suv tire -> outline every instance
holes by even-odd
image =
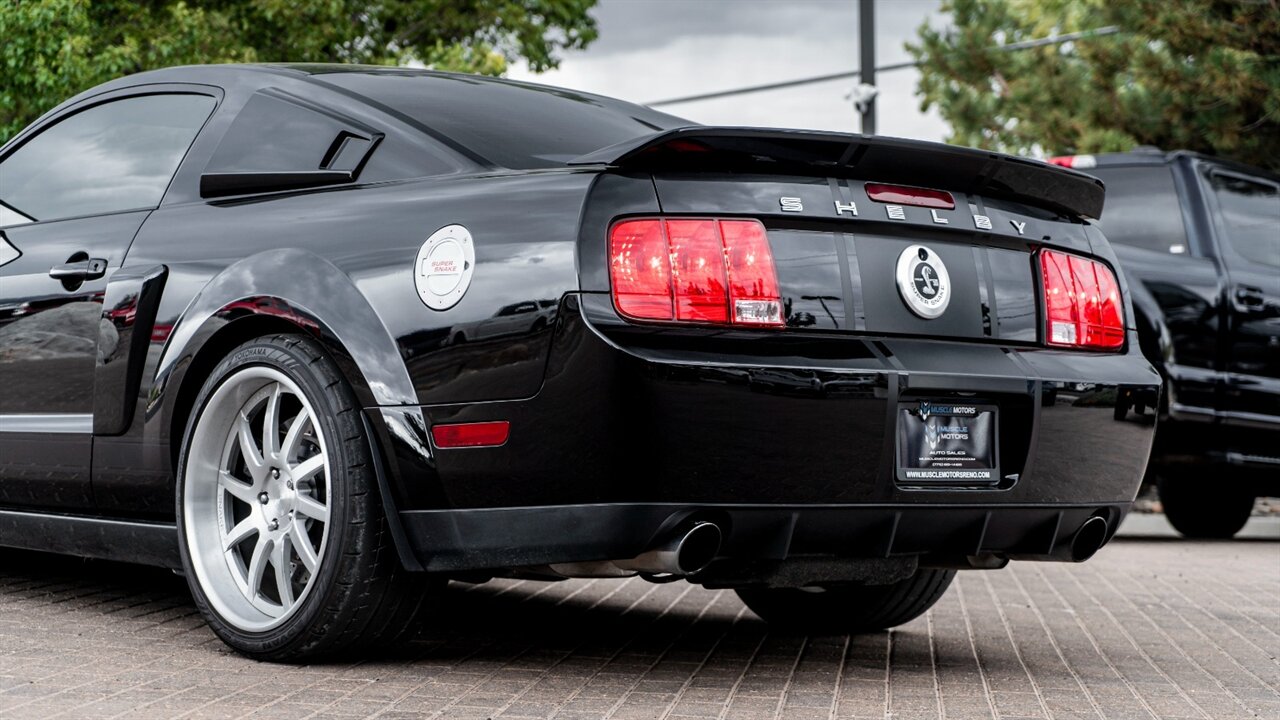
[[[1251,515],[1255,499],[1252,493],[1242,492],[1237,489],[1225,488],[1204,478],[1185,474],[1161,473],[1157,479],[1157,488],[1166,518],[1176,530],[1186,538],[1201,539],[1229,539],[1242,529]]]

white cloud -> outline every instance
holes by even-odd
[[[566,54],[560,68],[537,76],[518,64],[508,74],[513,78],[566,87],[643,103],[671,98],[854,70],[858,64],[857,4],[845,0],[808,0],[804,2],[767,2],[763,0],[680,2],[673,0],[603,0],[595,12],[600,28],[600,38],[584,51]],[[859,124],[857,113],[844,97],[856,81],[849,79],[660,107],[664,111],[706,124],[793,127],[857,132]],[[941,141],[949,130],[937,113],[921,113],[914,91],[919,73],[909,69],[879,74],[878,125],[881,134]],[[938,0],[882,0],[876,4],[877,56],[880,65],[910,59],[902,46],[924,21],[939,25]]]

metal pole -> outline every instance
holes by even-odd
[[[859,0],[859,18],[860,82],[875,87],[875,79],[874,0]],[[866,135],[874,135],[876,131],[875,100],[873,96],[865,105],[861,113],[861,132]]]

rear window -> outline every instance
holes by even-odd
[[[1174,184],[1171,167],[1165,165],[1138,167],[1099,168],[1088,171],[1103,180],[1106,186],[1105,204],[1099,225],[1110,242],[1165,253],[1181,254],[1187,252],[1187,238],[1178,196]]]
[[[514,169],[558,167],[575,158],[598,149],[671,128],[687,126],[692,123],[636,105],[584,93],[500,80],[409,72],[345,73],[319,75],[321,81],[359,94],[412,118],[496,165]]]

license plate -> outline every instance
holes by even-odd
[[[899,404],[897,435],[897,474],[899,481],[908,484],[994,485],[1000,481],[997,458],[997,409],[995,405],[944,401],[920,401]]]

